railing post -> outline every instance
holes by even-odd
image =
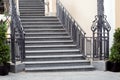
[[[19,61],[23,61],[25,58],[25,43],[24,34],[25,34],[23,29],[23,25],[22,27],[21,22],[17,12],[16,5],[14,1],[15,0],[10,0],[11,12],[11,26],[10,24],[11,30],[11,52],[12,62],[15,63],[16,63],[16,59],[19,59]],[[17,48],[16,46],[17,43]]]
[[[12,20],[10,25],[11,27],[11,55],[12,63],[16,64],[14,63],[16,63],[15,58],[15,30],[14,25],[15,27],[14,23],[13,19],[14,20],[12,16],[11,19]]]
[[[106,16],[104,14],[104,4],[103,6],[104,0],[97,0],[98,8],[98,15],[96,16],[92,26],[91,29],[93,32],[93,58],[97,58],[101,60],[102,60],[109,57],[109,32],[111,28],[109,24],[106,19]],[[106,40],[108,41],[105,41]],[[105,45],[106,44],[108,45]]]

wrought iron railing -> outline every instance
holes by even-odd
[[[64,7],[60,1],[58,0],[57,1],[57,16],[67,31],[68,31],[70,36],[72,37],[74,44],[76,44],[78,49],[80,50],[80,54],[81,53],[85,56],[83,57],[87,56],[85,54],[85,34],[86,34],[78,24],[75,20],[70,14]]]
[[[109,55],[109,31],[111,30],[111,26],[109,24],[106,18],[108,17],[104,15],[98,15],[96,16],[95,17],[95,21],[94,19],[93,24],[91,28],[91,29],[93,32],[93,59],[95,59],[99,58],[101,60],[108,59]]]
[[[22,26],[20,18],[18,14],[17,15],[16,5],[14,1],[15,0],[8,0],[10,1],[10,5],[11,11],[10,9],[11,19],[11,25],[10,23],[11,31],[11,42],[10,40],[11,44],[11,55],[12,63],[16,63],[16,61],[24,61],[25,57],[25,33],[23,29],[23,26]]]
[[[58,0],[57,1],[57,5],[56,3],[57,9],[57,16],[65,28],[69,33],[69,34],[72,38],[74,42],[80,50],[80,53],[82,53],[84,57],[88,57],[94,60],[101,60],[108,59],[109,55],[109,36],[110,26],[106,19],[106,16],[103,16],[102,19],[103,23],[101,24],[103,25],[102,28],[102,33],[97,32],[99,31],[97,27],[99,26],[98,21],[99,23],[100,17],[96,16],[91,29],[93,32],[93,36],[91,37],[86,37],[85,34],[86,34],[83,30],[78,24],[75,20],[70,14],[64,7],[60,1]],[[101,39],[100,37],[101,34]]]

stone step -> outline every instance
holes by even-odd
[[[67,49],[65,50],[35,50],[29,51],[31,50],[26,50],[26,56],[32,56],[45,55],[66,55],[70,54],[68,55],[73,54],[80,54],[80,50],[78,49]]]
[[[22,2],[30,2],[28,1],[33,2],[39,1],[39,2],[44,0],[19,0],[20,2],[24,1]]]
[[[58,18],[54,16],[42,16],[32,15],[30,16],[20,16],[21,19],[41,19],[48,18],[46,19],[51,18]]]
[[[65,45],[69,44],[73,44],[73,41],[71,40],[62,40],[64,41],[61,40],[59,41],[25,41],[25,45],[27,46],[31,46],[44,45],[61,45],[65,44]]]
[[[25,29],[25,32],[28,33],[34,33],[38,32],[39,33],[44,32],[48,33],[47,32],[51,33],[60,32],[66,32],[66,30],[62,29],[58,30],[60,29],[32,29],[34,30],[31,29],[27,30],[29,29]]]
[[[47,36],[45,37],[50,36],[67,36],[68,34],[64,32],[62,33],[26,33],[25,36],[28,37],[42,37]]]
[[[32,25],[54,25],[52,24],[58,25],[56,24],[60,25],[61,23],[59,21],[53,22],[54,21],[50,22],[52,21],[48,22],[42,21],[44,22],[22,22],[23,25],[29,25],[27,24]]]
[[[37,46],[25,46],[25,50],[60,50],[63,49],[61,50],[72,49],[76,49],[76,45],[39,45]]]
[[[37,10],[45,9],[45,7],[40,6],[42,7],[27,7],[23,6],[25,7],[19,7],[19,9],[20,11],[31,10],[29,11],[34,10],[32,11]]]
[[[38,32],[38,31],[40,32],[49,31],[47,32],[51,31],[49,32],[54,31],[52,32],[57,31],[64,31],[66,30],[62,28],[60,29],[38,29],[34,28],[36,29],[25,29],[25,31],[33,31]]]
[[[46,19],[48,18],[42,18],[40,19],[23,19],[20,21],[25,22],[58,22],[60,20],[53,18],[54,19],[50,18]]]
[[[25,37],[25,40],[28,41],[50,41],[57,40],[55,41],[60,40],[71,40],[71,37],[69,36],[54,36],[56,37],[52,36],[54,37]]]
[[[91,71],[95,70],[93,66],[89,65],[85,66],[64,66],[50,67],[35,67],[29,68],[25,68],[26,72],[47,72],[52,71],[56,72],[61,71]]]
[[[43,4],[43,2],[19,2],[19,5],[21,7],[21,6],[30,6],[31,8],[32,6],[46,6]],[[30,5],[31,5],[31,6]]]
[[[75,66],[73,65],[78,66],[78,65],[81,66],[86,65],[90,65],[90,61],[86,60],[64,60],[60,61],[26,61],[22,63],[24,63],[26,67],[49,67],[47,66],[51,67],[62,66]]]
[[[57,25],[28,25],[30,24],[22,26],[25,28],[33,28],[46,27],[56,27],[54,28],[58,27],[62,27],[64,29],[62,25],[61,24]]]
[[[19,4],[19,7],[41,7],[46,6],[41,2],[34,3],[30,2],[29,3],[27,2],[19,2],[23,4]]]
[[[39,11],[20,11],[20,14],[23,14],[21,15],[26,14],[39,14],[44,13],[44,9],[43,11],[41,10]]]
[[[72,55],[48,55],[34,56],[26,56],[25,62],[26,61],[55,61],[68,60],[81,60],[79,59],[83,60],[85,58],[83,56],[79,54],[73,54],[75,55],[70,54]]]
[[[44,16],[45,15],[44,12],[40,14],[34,14],[36,13],[32,14],[31,13],[27,14],[20,14],[20,16],[25,16],[25,17],[29,16],[27,17],[32,16],[37,16],[35,17],[40,16]]]
[[[31,29],[35,30],[33,29],[39,29],[37,30],[42,29],[65,29],[61,26],[42,26],[40,25],[36,26],[38,25],[32,26],[27,25],[26,27],[26,25],[22,27],[24,28],[24,30]],[[66,32],[65,32],[63,33],[68,33]],[[51,34],[51,33],[50,32],[50,34]],[[56,32],[56,34],[57,34],[57,33]]]

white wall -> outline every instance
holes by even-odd
[[[56,0],[45,0],[45,5],[46,3],[45,8],[45,15],[48,16],[56,16]]]
[[[97,0],[60,0],[65,7],[75,19],[85,32],[87,33],[86,36],[91,36],[92,34],[91,28],[92,22],[95,18],[94,17],[97,13]]]
[[[115,0],[104,0],[105,11],[105,15],[107,15],[107,19],[111,26],[110,37],[110,48],[112,46],[113,40],[113,36],[115,29]]]

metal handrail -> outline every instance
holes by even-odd
[[[85,52],[85,35],[86,33],[85,32],[79,25],[75,20],[70,14],[67,10],[68,9],[65,9],[61,2],[58,0],[57,1],[56,5],[57,7],[57,16],[65,28],[69,33],[69,34],[72,38],[75,45],[76,44],[78,49],[80,50],[80,54],[81,52],[85,58],[86,57]]]

